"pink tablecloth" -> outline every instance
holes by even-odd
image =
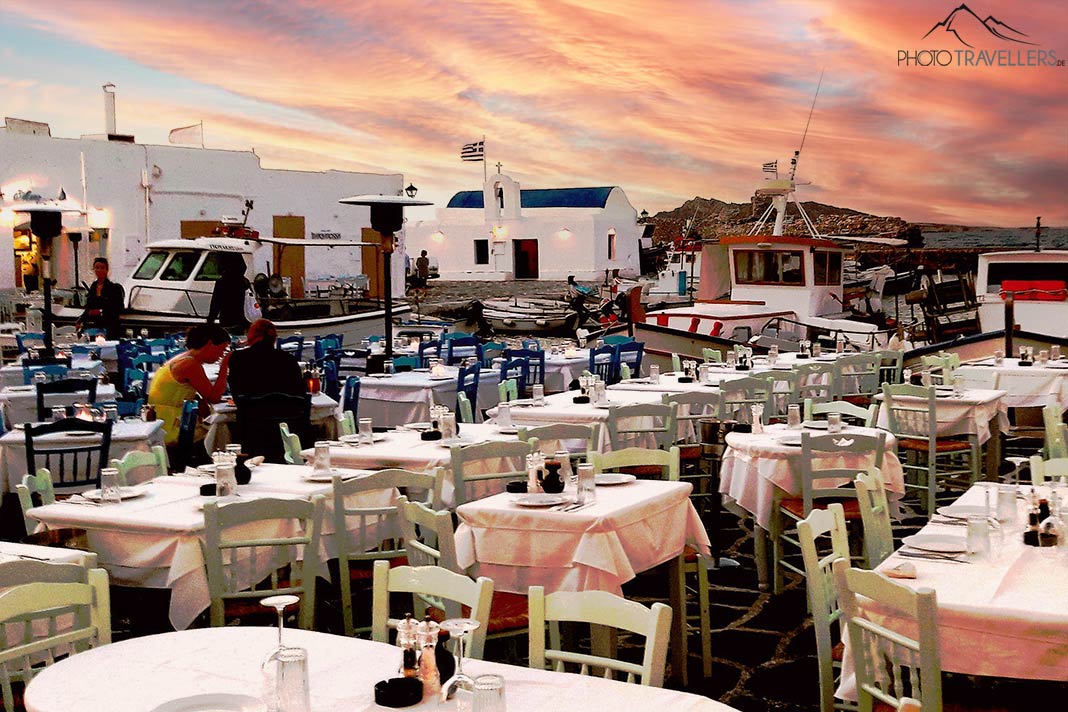
[[[795,482],[795,462],[802,452],[800,447],[780,443],[780,438],[790,435],[797,437],[797,431],[789,431],[782,425],[771,425],[761,434],[730,433],[727,437],[728,448],[724,454],[721,470],[720,491],[734,498],[742,508],[751,513],[759,526],[767,530],[773,510],[776,488],[791,495],[799,495],[800,491]],[[904,493],[903,472],[900,462],[892,451],[895,444],[895,438],[888,433],[881,472],[888,492],[899,497]],[[821,458],[819,467],[824,468],[854,467],[859,471],[874,464],[871,453],[831,459]],[[884,431],[853,426],[842,430],[843,437],[853,433],[873,434]],[[825,431],[809,431],[816,435]]]
[[[550,592],[560,590],[604,590],[619,594],[621,585],[637,574],[681,554],[686,543],[706,554],[710,543],[701,521],[688,499],[692,486],[688,483],[640,480],[623,486],[597,488],[597,504],[577,511],[566,512],[520,507],[512,502],[517,495],[501,494],[459,506],[457,513],[461,522],[455,535],[460,566],[494,579],[495,589],[524,594],[531,585],[542,585]]]

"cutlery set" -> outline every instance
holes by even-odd
[[[959,563],[972,563],[966,559],[960,558],[962,554],[949,554],[933,552],[906,550],[898,550],[895,555],[905,558],[929,560],[930,561],[939,561]]]
[[[592,506],[593,502],[589,502],[587,503],[571,503],[557,506],[552,508],[551,511],[573,512],[587,507]]]

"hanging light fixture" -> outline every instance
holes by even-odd
[[[406,189],[405,187],[405,192],[409,198],[415,198],[416,194],[417,194],[418,190],[414,185],[410,183]]]

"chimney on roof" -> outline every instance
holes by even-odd
[[[102,88],[104,95],[105,125],[105,133],[110,136],[117,133],[116,124],[116,102],[114,90],[115,86],[113,83],[106,83]]]

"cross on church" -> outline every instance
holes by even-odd
[[[496,165],[498,172],[499,175],[501,172],[502,164],[501,162],[497,162]]]

